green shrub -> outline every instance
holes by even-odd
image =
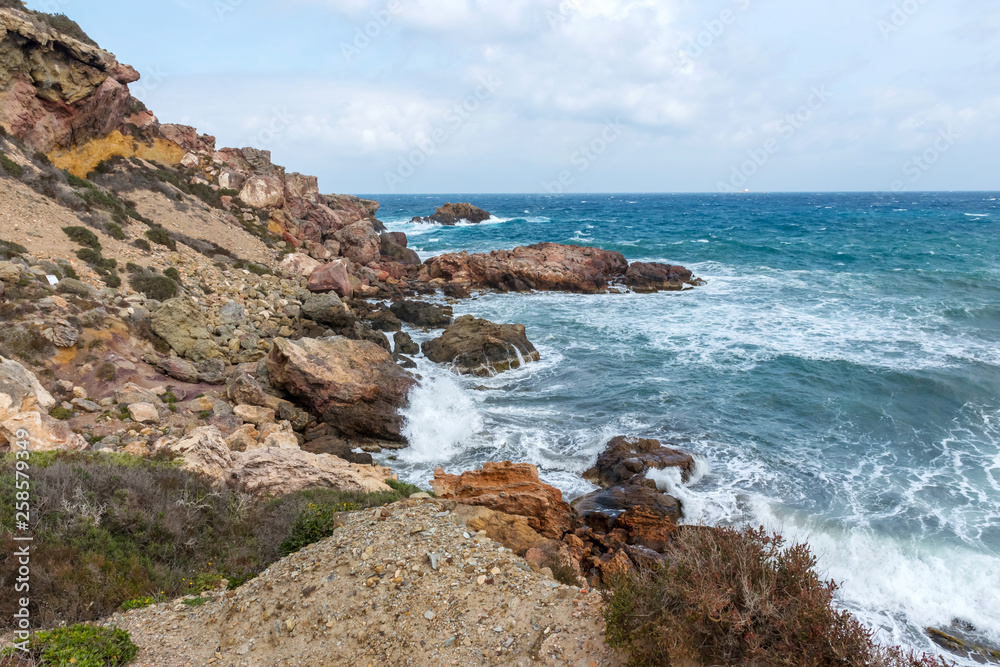
[[[159,245],[165,246],[171,250],[176,251],[176,243],[167,230],[161,227],[154,227],[147,231],[145,235],[148,240]]]
[[[114,222],[109,222],[104,225],[106,233],[114,239],[121,241],[126,240],[126,234],[120,225]]]
[[[160,301],[164,301],[177,295],[178,291],[178,285],[170,277],[144,272],[133,275],[129,280],[130,284],[134,290],[143,294],[148,298]]]
[[[87,228],[80,226],[69,226],[63,228],[64,233],[74,242],[82,246],[88,247],[96,251],[100,252],[102,246],[96,234]]]
[[[393,489],[401,494],[405,497],[408,497],[416,493],[424,492],[424,490],[412,484],[392,479],[388,479],[385,483]]]
[[[178,270],[174,267],[170,267],[163,271],[163,275],[171,279],[175,282],[179,284],[182,282],[181,277]]]
[[[15,178],[20,178],[24,172],[24,167],[11,159],[4,153],[0,150],[0,165],[7,174]]]
[[[134,246],[138,248],[147,252],[151,251],[151,247],[149,243],[146,239],[136,239],[133,243]]]
[[[97,377],[102,380],[110,382],[115,380],[117,375],[117,369],[115,365],[106,361],[100,365],[97,370]]]
[[[117,260],[113,258],[104,258],[101,253],[90,248],[83,248],[77,252],[77,257],[91,266],[100,273],[105,272],[109,272],[117,268]]]
[[[632,571],[607,581],[605,612],[608,644],[625,651],[634,667],[687,663],[714,665],[813,667],[889,667],[945,665],[932,658],[918,658],[876,645],[869,630],[847,612],[833,606],[835,583],[822,581],[815,570],[816,561],[805,544],[787,546],[780,536],[761,529],[701,528],[693,527],[680,530],[665,561],[658,569]]]
[[[73,411],[68,409],[61,406],[54,406],[50,411],[50,416],[56,419],[61,420],[67,420],[72,418],[74,414]]]
[[[73,187],[77,189],[88,189],[93,188],[93,185],[86,180],[76,176],[67,170],[63,170],[68,183]]]
[[[102,280],[107,286],[113,289],[117,289],[122,285],[122,281],[120,277],[113,273],[109,273],[101,276]]]
[[[337,513],[355,511],[357,507],[349,503],[342,503],[337,505],[309,503],[295,519],[288,537],[280,546],[280,552],[282,556],[286,556],[297,551],[306,546],[315,543],[332,535],[336,527],[335,520]]]
[[[0,355],[31,363],[36,363],[54,353],[55,349],[53,344],[41,334],[40,328],[20,325],[6,325],[0,328]]]
[[[131,640],[129,633],[122,629],[75,625],[70,627],[34,633],[29,642],[29,652],[33,663],[47,667],[120,667],[132,663],[138,655],[138,648]]]
[[[27,254],[27,249],[23,246],[17,243],[0,240],[0,259],[5,261],[23,254]]]
[[[310,505],[337,509],[381,506],[403,498],[398,492],[371,493],[312,490],[267,500],[229,489],[216,489],[211,480],[203,479],[169,461],[102,453],[40,452],[32,455],[32,490],[34,495],[31,611],[33,620],[42,626],[89,621],[109,616],[129,600],[163,595],[165,600],[216,588],[224,577],[231,585],[252,578],[281,557],[283,544],[304,543],[303,534],[293,535],[290,528]],[[3,556],[14,552],[13,512],[0,513],[0,589],[12,590],[18,567],[16,559]],[[0,455],[0,505],[11,507],[17,493],[12,454]],[[9,628],[17,605],[14,596],[0,595],[0,628]]]
[[[51,167],[52,165],[51,161],[48,156],[44,153],[40,151],[34,151],[33,157],[36,162],[44,167]]]

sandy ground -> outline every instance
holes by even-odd
[[[384,666],[421,665],[486,666],[571,665],[575,667],[621,667],[627,662],[604,643],[600,594],[560,584],[532,571],[523,559],[482,535],[470,535],[450,511],[455,504],[436,500],[410,500],[387,507],[348,514],[333,536],[284,559],[236,591],[212,594],[209,602],[193,608],[178,600],[111,617],[105,624],[127,629],[142,650],[135,666],[234,665]]]

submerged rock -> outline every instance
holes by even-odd
[[[395,364],[390,353],[374,343],[335,336],[321,339],[304,338],[296,341],[277,338],[266,363],[271,381],[296,396],[319,412],[326,422],[348,437],[362,436],[401,442],[402,419],[397,410],[407,404],[408,394],[416,381]]]
[[[452,226],[464,221],[471,223],[479,223],[488,220],[492,217],[490,213],[469,203],[448,203],[443,206],[439,207],[433,215],[421,218],[419,216],[412,218],[411,222],[435,223]]]
[[[441,336],[423,344],[422,349],[427,357],[437,363],[451,363],[459,373],[485,376],[519,368],[522,364],[540,360],[539,353],[526,337],[525,326],[518,324],[497,324],[467,315],[457,319]]]

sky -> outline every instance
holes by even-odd
[[[187,124],[216,137],[219,145],[271,149],[274,161],[291,171],[319,175],[322,192],[365,193],[837,191],[998,190],[1000,186],[1000,4],[992,0],[366,0],[28,0],[29,8],[68,14],[101,45],[143,74],[131,90],[164,122]]]

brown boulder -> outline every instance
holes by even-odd
[[[681,469],[682,478],[685,482],[693,472],[695,465],[694,458],[683,452],[665,447],[657,440],[620,436],[612,439],[598,458],[595,466],[583,473],[584,478],[599,486],[608,487],[624,484],[637,477],[642,477],[650,469],[663,469],[669,467],[676,467]]]
[[[377,466],[363,466],[347,462],[334,456],[320,455],[293,449],[265,448],[232,453],[233,467],[229,479],[231,485],[251,493],[278,495],[284,495],[307,489],[322,488],[370,493],[391,490],[384,481],[394,477],[391,470]]]
[[[413,266],[419,266],[421,263],[419,256],[415,251],[406,247],[405,242],[405,235],[403,235],[404,240],[404,244],[397,243],[393,235],[389,233],[382,233],[380,237],[380,252],[381,256],[404,265]]]
[[[335,336],[321,339],[304,338],[296,341],[276,338],[266,363],[272,383],[284,388],[318,411],[326,422],[348,437],[368,437],[401,442],[402,419],[397,410],[407,404],[409,391],[416,381],[395,364],[390,353],[374,343]]]
[[[692,280],[692,272],[681,266],[675,266],[659,263],[646,263],[636,262],[630,265],[625,275],[625,284],[636,292],[678,291],[683,289],[684,284],[702,284],[697,280]]]
[[[593,293],[606,290],[609,278],[621,276],[626,272],[628,264],[621,253],[594,248],[544,243],[509,250],[500,250],[485,254],[451,253],[429,259],[426,264],[430,278],[506,291],[520,291],[539,290]]]
[[[309,276],[308,289],[313,292],[321,293],[334,292],[342,298],[353,298],[354,290],[345,262],[339,260],[324,264],[315,269]]]
[[[468,529],[473,532],[484,531],[488,537],[523,556],[531,549],[547,550],[553,548],[558,549],[559,542],[542,536],[531,526],[525,517],[492,510],[486,507],[460,504],[452,511],[456,517],[462,520]]]
[[[415,217],[410,222],[436,223],[449,226],[453,226],[463,221],[471,223],[479,223],[488,220],[492,217],[490,213],[469,203],[448,203],[443,206],[438,207],[435,214],[423,218]]]
[[[643,485],[635,484],[612,487],[587,494],[573,501],[572,506],[584,523],[598,533],[609,533],[619,527],[617,522],[624,513],[633,508],[646,508],[674,524],[681,518],[681,505],[678,500],[657,490],[651,482]]]
[[[486,376],[518,368],[524,363],[540,360],[539,353],[526,337],[525,326],[518,324],[498,324],[467,315],[457,318],[440,337],[424,343],[422,349],[425,355],[436,363],[451,363],[459,373]]]
[[[573,525],[576,516],[573,510],[563,499],[560,491],[540,481],[537,468],[530,464],[516,464],[506,461],[501,463],[486,462],[481,470],[465,472],[460,475],[449,475],[441,468],[436,468],[431,485],[438,496],[444,499],[453,499],[465,504],[481,506],[504,513],[525,517],[530,527],[545,537],[560,539]]]
[[[381,239],[373,224],[372,220],[360,220],[337,231],[332,237],[341,244],[341,254],[362,267],[376,262],[380,259]]]

